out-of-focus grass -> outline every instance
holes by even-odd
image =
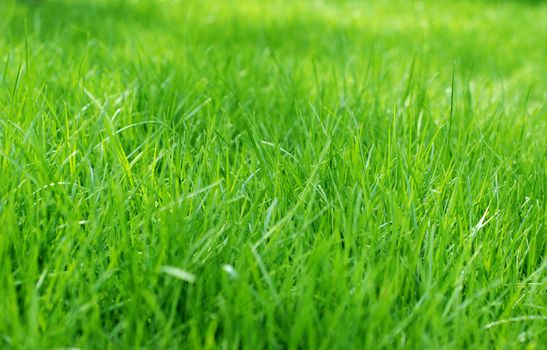
[[[543,2],[493,1],[270,1],[46,1],[31,3],[11,0],[0,3],[0,271],[0,343],[2,347],[161,348],[542,348],[545,344],[546,243],[545,230],[547,46],[547,6]]]

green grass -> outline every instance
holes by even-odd
[[[47,0],[36,2],[8,0],[0,2],[0,348],[35,349],[74,347],[85,349],[127,348],[284,349],[543,349],[547,344],[546,174],[547,162],[547,45],[547,3],[535,1],[307,1]]]

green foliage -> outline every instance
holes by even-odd
[[[408,1],[166,1],[48,0],[31,4],[13,0],[0,2],[0,348],[268,348],[541,349],[546,343],[545,296],[547,292],[545,210],[547,51],[540,38],[547,38],[547,6],[522,2]]]

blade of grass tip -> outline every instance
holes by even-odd
[[[449,143],[451,135],[454,111],[454,104],[455,84],[455,68],[456,66],[454,62],[453,67],[452,77],[451,84],[451,94],[450,107],[450,111],[448,125],[447,139],[446,142]]]
[[[11,100],[12,103],[10,104],[13,108],[13,102],[15,99],[15,97],[21,76],[22,71],[23,67],[23,61],[21,58],[21,61],[20,61],[16,75],[15,81],[13,87],[12,93]]]
[[[255,150],[256,154],[259,158],[261,163],[262,164],[271,168],[272,165],[270,159],[268,159],[264,153],[260,148],[253,132],[254,132],[252,125],[247,115],[245,115],[244,119],[244,123],[246,131],[250,139],[252,148]]]
[[[25,50],[25,66],[28,71],[29,68],[29,54],[28,35],[28,21],[26,17],[24,22],[25,30],[24,46]]]
[[[403,103],[407,104],[411,101],[409,101],[409,97],[411,93],[412,86],[414,77],[414,72],[417,58],[415,53],[414,55],[410,66],[410,67],[405,90],[403,99]]]
[[[80,62],[78,70],[78,74],[77,78],[79,82],[81,82],[83,67],[86,59],[88,55],[89,47],[89,45],[88,44],[85,48],[81,59]]]
[[[6,83],[7,73],[11,57],[11,54],[8,54],[6,57],[6,62],[3,71],[2,79],[4,84]]]

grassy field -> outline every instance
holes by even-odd
[[[545,349],[547,345],[547,246],[545,193],[547,181],[547,4],[539,1],[392,1],[47,0],[41,1],[1,0],[0,5],[0,348],[27,349],[75,348],[334,349]]]

